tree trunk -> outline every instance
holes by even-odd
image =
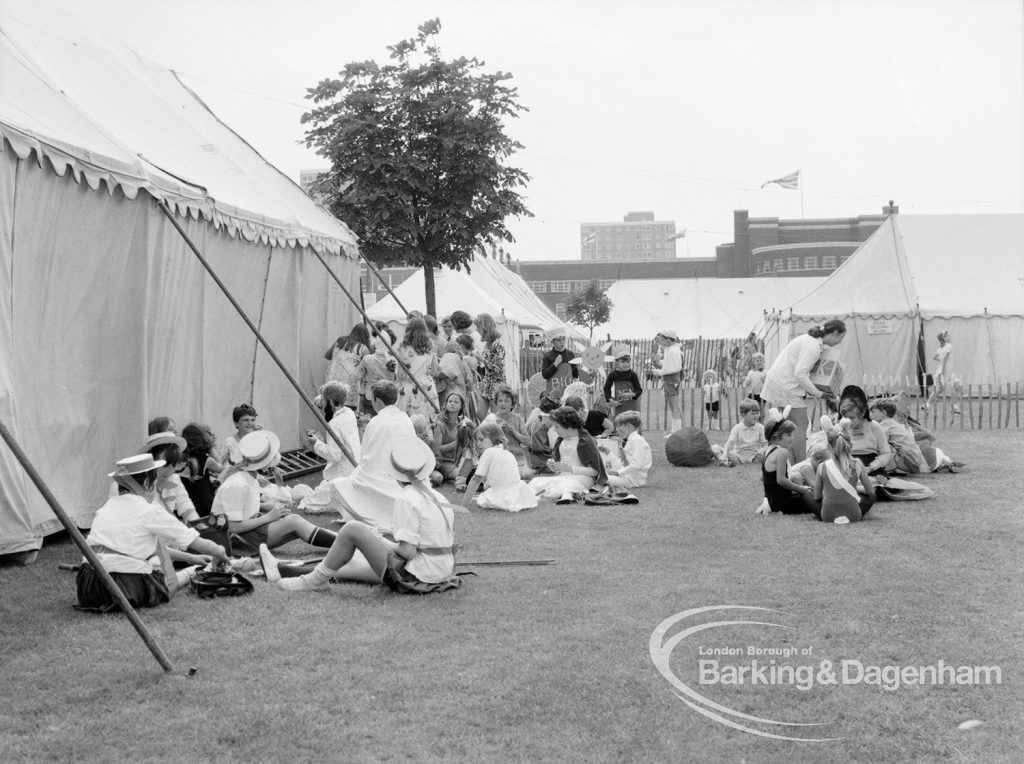
[[[434,270],[431,264],[424,264],[424,277],[426,312],[429,315],[439,318],[436,314],[435,294]]]

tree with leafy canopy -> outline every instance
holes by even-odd
[[[527,109],[518,103],[518,89],[509,86],[510,73],[484,73],[484,62],[472,57],[444,61],[434,39],[442,26],[436,18],[419,26],[417,36],[388,47],[393,63],[381,67],[374,60],[348,63],[336,79],[324,79],[306,95],[316,106],[301,118],[307,127],[306,144],[331,161],[332,168],[318,179],[316,191],[331,211],[357,233],[362,253],[377,265],[412,265],[424,268],[427,313],[435,314],[434,268],[442,266],[468,270],[473,254],[499,241],[515,241],[504,223],[509,216],[531,216],[518,192],[530,179],[525,172],[502,163],[523,146],[505,134],[503,121]]]
[[[570,296],[565,309],[565,314],[568,321],[578,326],[583,326],[589,328],[589,336],[592,341],[594,328],[609,320],[613,303],[597,281],[590,281],[583,290],[575,292]]]

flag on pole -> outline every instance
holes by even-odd
[[[591,233],[583,236],[582,243],[582,248],[587,248],[594,244],[596,241],[597,236],[596,233]]]
[[[762,184],[762,189],[771,184],[775,184],[784,189],[793,190],[798,188],[800,173],[800,169],[790,174],[780,178],[770,180]]]
[[[667,241],[671,241],[676,239],[685,238],[687,231],[685,228],[679,232],[672,235],[667,238]]]

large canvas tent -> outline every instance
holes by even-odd
[[[652,337],[664,329],[675,329],[682,338],[742,338],[762,325],[772,310],[787,306],[823,282],[821,278],[791,277],[787,278],[736,278],[720,279],[698,278],[631,280],[616,281],[606,292],[613,304],[610,321],[595,329],[595,337],[618,339],[638,339]]]
[[[561,328],[569,337],[584,339],[579,331],[559,319],[532,291],[521,278],[494,258],[477,257],[471,262],[469,271],[441,268],[434,270],[435,308],[439,318],[460,309],[474,316],[484,312],[493,316],[502,334],[502,344],[506,352],[506,379],[519,380],[519,350],[530,335]],[[398,302],[407,310],[426,311],[424,273],[419,269],[394,290],[397,300],[389,295],[366,310],[371,319],[388,322],[400,338],[406,321],[406,313],[399,307]]]
[[[0,26],[0,416],[74,520],[85,528],[107,492],[106,473],[115,459],[138,451],[151,416],[172,415],[180,427],[189,421],[207,422],[222,436],[231,432],[231,407],[251,400],[266,427],[279,433],[285,446],[299,445],[299,434],[316,421],[194,256],[157,203],[164,201],[296,378],[312,392],[323,377],[322,348],[355,314],[311,250],[319,250],[346,284],[358,288],[355,238],[211,113],[172,72],[91,31],[82,22],[36,0],[5,0]],[[39,548],[42,536],[60,527],[7,448],[0,443],[0,555]]]
[[[1024,215],[1016,214],[985,215],[892,215],[828,280],[796,302],[780,318],[768,350],[769,359],[794,336],[830,318],[844,319],[849,330],[839,353],[849,383],[916,384],[922,360],[932,372],[938,332],[948,330],[955,349],[955,371],[965,384],[997,385],[1024,380]]]

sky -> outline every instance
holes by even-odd
[[[491,70],[509,72],[527,111],[506,128],[525,147],[508,161],[532,176],[523,196],[534,217],[507,221],[516,242],[505,247],[515,260],[580,259],[580,223],[619,221],[630,210],[649,210],[688,233],[676,243],[679,257],[714,257],[715,245],[732,241],[733,210],[746,209],[753,217],[808,218],[876,214],[892,198],[904,214],[1024,212],[1024,2],[1014,0],[618,0],[442,0],[351,2],[343,0],[54,0],[156,62],[175,70],[218,116],[279,169],[297,181],[300,169],[324,167],[325,161],[305,146],[300,116],[309,109],[305,90],[355,60],[388,61],[387,46],[415,35],[418,24],[437,16],[442,26],[439,41],[444,57],[476,56]],[[802,174],[798,191],[760,185],[797,170]]]

